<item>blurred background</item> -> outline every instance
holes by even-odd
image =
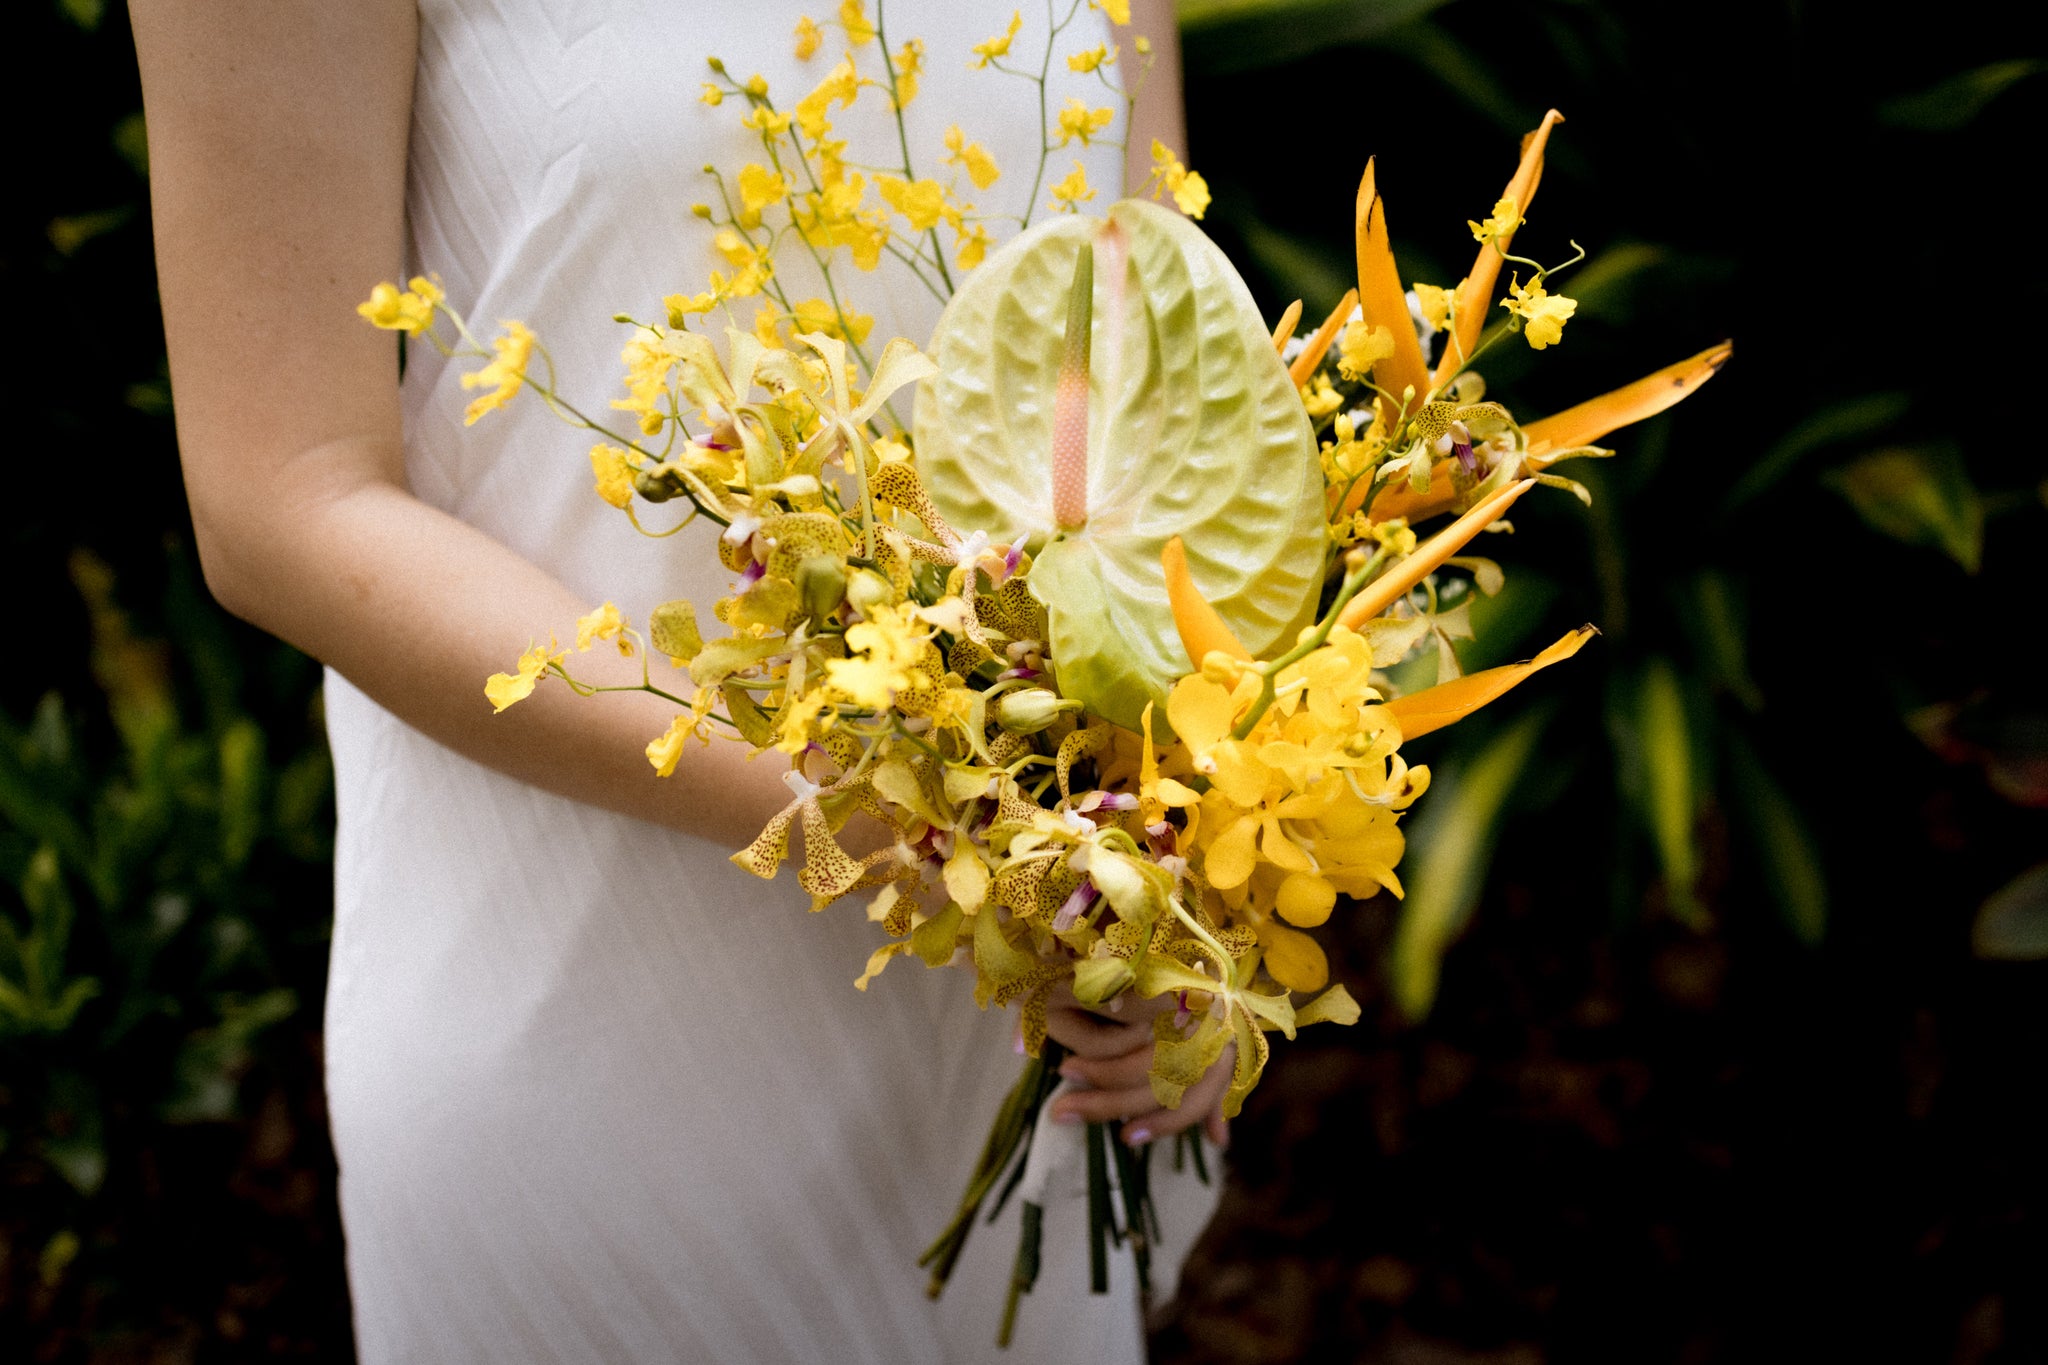
[[[1891,20],[1844,0],[1735,0],[1710,8],[1575,0],[1181,0],[1192,155],[1216,194],[1208,225],[1273,314],[1297,295],[1317,318],[1346,287],[1355,176],[1374,153],[1405,275],[1452,284],[1527,132],[1551,104],[1566,112],[1521,249],[1551,261],[1586,246],[1564,343],[1539,358],[1514,348],[1485,367],[1492,393],[1526,416],[1556,410],[1733,336],[1736,360],[1681,409],[1612,437],[1618,458],[1565,467],[1595,493],[1590,510],[1559,493],[1521,504],[1503,595],[1480,603],[1467,668],[1518,658],[1582,620],[1604,636],[1496,712],[1410,746],[1439,776],[1410,824],[1409,896],[1340,913],[1322,935],[1366,1017],[1283,1048],[1236,1129],[1223,1211],[1153,1337],[1158,1362],[1364,1361],[1432,1365],[1850,1358],[1958,1363],[2048,1360],[2048,692],[2036,671],[2048,546],[2048,458],[2029,412],[2047,350],[2027,193],[2048,111],[2045,46],[2009,6],[1966,0]],[[23,48],[50,84],[7,83],[16,188],[0,218],[0,297],[14,299],[7,384],[19,472],[0,538],[0,577],[30,662],[0,674],[0,1359],[41,1362],[349,1359],[348,1318],[319,1073],[332,811],[314,665],[223,616],[199,583],[178,477],[149,249],[147,149],[124,10],[97,0],[27,0]]]

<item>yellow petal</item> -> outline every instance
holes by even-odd
[[[1283,314],[1273,333],[1273,342],[1276,352],[1283,350],[1286,343],[1292,336],[1302,314],[1302,301],[1298,299],[1290,304]]]
[[[1589,445],[1614,430],[1642,420],[1680,401],[1720,370],[1732,355],[1732,342],[1723,342],[1686,360],[1667,367],[1622,388],[1530,424],[1524,429],[1528,440],[1528,468],[1538,472],[1549,467],[1555,454]]]
[[[1259,939],[1265,950],[1264,962],[1267,970],[1278,983],[1292,991],[1311,992],[1320,990],[1327,984],[1329,973],[1327,957],[1318,943],[1309,935],[1268,920],[1257,929]]]
[[[1452,724],[1496,699],[1534,673],[1573,655],[1598,631],[1590,625],[1579,627],[1530,660],[1477,672],[1385,703],[1398,722],[1405,741]]]
[[[1204,869],[1212,886],[1224,890],[1241,885],[1249,878],[1257,860],[1253,842],[1259,828],[1259,821],[1246,816],[1232,823],[1205,850]]]
[[[1390,246],[1382,198],[1377,192],[1374,162],[1369,159],[1358,190],[1355,231],[1360,305],[1367,328],[1387,327],[1395,340],[1395,353],[1376,366],[1375,381],[1399,403],[1404,390],[1412,386],[1417,404],[1430,384],[1427,369],[1406,303],[1406,296]],[[1390,430],[1398,414],[1388,413],[1385,419]]]
[[[1513,234],[1504,234],[1499,241],[1500,252],[1490,243],[1482,244],[1474,267],[1459,290],[1452,336],[1447,340],[1433,380],[1439,386],[1455,375],[1477,344],[1489,312],[1503,252],[1508,248]],[[1564,119],[1554,108],[1546,113],[1538,129],[1524,137],[1519,166],[1501,197],[1515,199],[1520,213],[1525,217],[1542,175],[1544,154],[1551,128]]]
[[[1303,350],[1290,365],[1290,379],[1297,390],[1308,381],[1341,330],[1357,302],[1357,290],[1348,291],[1309,340]]]
[[[1253,657],[1193,583],[1181,537],[1175,536],[1167,542],[1162,553],[1162,564],[1169,601],[1180,637],[1193,669],[1200,670],[1204,659],[1211,651],[1220,651],[1232,658],[1249,662]]]
[[[1340,624],[1355,631],[1385,610],[1505,512],[1535,482],[1527,478],[1497,490],[1378,579],[1370,583],[1345,606],[1338,619]]]
[[[1336,890],[1327,879],[1314,873],[1296,873],[1287,877],[1278,888],[1276,899],[1276,912],[1289,923],[1303,927],[1315,927],[1327,921],[1335,904]]]

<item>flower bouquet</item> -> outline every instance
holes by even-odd
[[[848,0],[836,21],[848,55],[789,110],[713,61],[705,101],[743,103],[765,158],[717,179],[719,206],[701,205],[725,261],[706,292],[669,297],[662,321],[628,321],[625,435],[587,417],[553,389],[539,340],[517,323],[486,347],[430,280],[379,286],[362,310],[369,320],[481,358],[470,422],[528,388],[572,422],[596,431],[596,493],[630,517],[661,504],[712,523],[732,591],[709,606],[671,600],[637,629],[607,603],[576,624],[575,651],[606,639],[643,658],[642,687],[674,702],[675,720],[646,750],[657,774],[673,772],[689,739],[721,737],[785,765],[791,801],[734,860],[764,879],[791,860],[814,909],[858,897],[879,939],[854,985],[863,991],[898,957],[972,966],[977,1005],[1018,1006],[1025,1063],[954,1216],[925,1257],[937,1294],[984,1206],[1023,1199],[1023,1230],[1000,1340],[1036,1275],[1046,1151],[1038,1115],[1059,1078],[1046,1007],[1057,986],[1106,1011],[1131,998],[1172,1002],[1154,1021],[1153,1092],[1166,1108],[1228,1055],[1227,1116],[1259,1080],[1273,1034],[1360,1015],[1312,934],[1346,899],[1400,893],[1401,815],[1429,786],[1402,744],[1474,712],[1595,634],[1579,626],[1529,661],[1460,677],[1454,651],[1472,595],[1499,592],[1503,570],[1467,549],[1538,483],[1588,494],[1552,470],[1614,430],[1668,406],[1714,373],[1730,353],[1723,344],[1610,395],[1528,423],[1487,397],[1474,363],[1500,344],[1556,345],[1576,305],[1551,287],[1559,270],[1513,253],[1557,114],[1530,134],[1456,287],[1404,286],[1388,246],[1386,211],[1369,161],[1356,198],[1358,284],[1309,336],[1296,337],[1299,303],[1270,328],[1231,263],[1194,223],[1208,200],[1202,179],[1156,143],[1149,191],[1090,216],[1083,170],[1048,187],[1055,214],[998,245],[963,193],[1001,172],[956,126],[945,140],[951,181],[894,175],[853,169],[831,118],[871,89],[897,113],[914,97],[924,45],[889,46],[881,14]],[[1142,1283],[1155,1222],[1146,1193],[1148,1156],[1091,1124],[1085,1136],[1094,1288],[1106,1289],[1106,1244],[1129,1238]],[[873,269],[886,252],[948,301],[928,345],[897,337],[872,354],[843,268]],[[550,676],[582,692],[567,648],[550,640],[486,685],[501,711]],[[1076,100],[1045,121],[1033,202],[1056,146],[1103,137],[1117,113]],[[1012,56],[1020,23],[975,48],[976,64],[1041,83],[1078,0],[1033,64]],[[1401,696],[1383,670],[1434,648],[1437,684]],[[811,257],[827,297],[791,298],[776,253]],[[1107,45],[1066,56],[1119,94]],[[889,836],[857,857],[840,836],[859,817]],[[808,58],[824,32],[806,19],[795,41]]]

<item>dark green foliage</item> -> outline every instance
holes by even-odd
[[[0,551],[17,659],[0,680],[0,1360],[41,1361],[348,1355],[348,1329],[319,1076],[318,1033],[330,909],[331,781],[310,661],[226,619],[199,584],[179,479],[149,253],[146,143],[124,10],[70,0],[22,14],[25,41],[68,101],[53,108],[23,82],[10,87],[9,126],[35,131],[15,141],[15,197],[0,223],[0,285],[15,306],[6,372],[15,475]]]

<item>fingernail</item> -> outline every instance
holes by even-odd
[[[1062,1063],[1058,1070],[1058,1074],[1063,1078],[1071,1080],[1078,1080],[1082,1078],[1082,1072],[1080,1066],[1075,1062],[1071,1060]]]
[[[1134,1147],[1142,1146],[1151,1140],[1151,1133],[1148,1128],[1140,1127],[1134,1127],[1125,1130],[1124,1137],[1127,1145]]]
[[[1060,1108],[1055,1110],[1052,1117],[1055,1123],[1063,1125],[1072,1125],[1081,1122],[1080,1116],[1072,1110],[1067,1108]]]

